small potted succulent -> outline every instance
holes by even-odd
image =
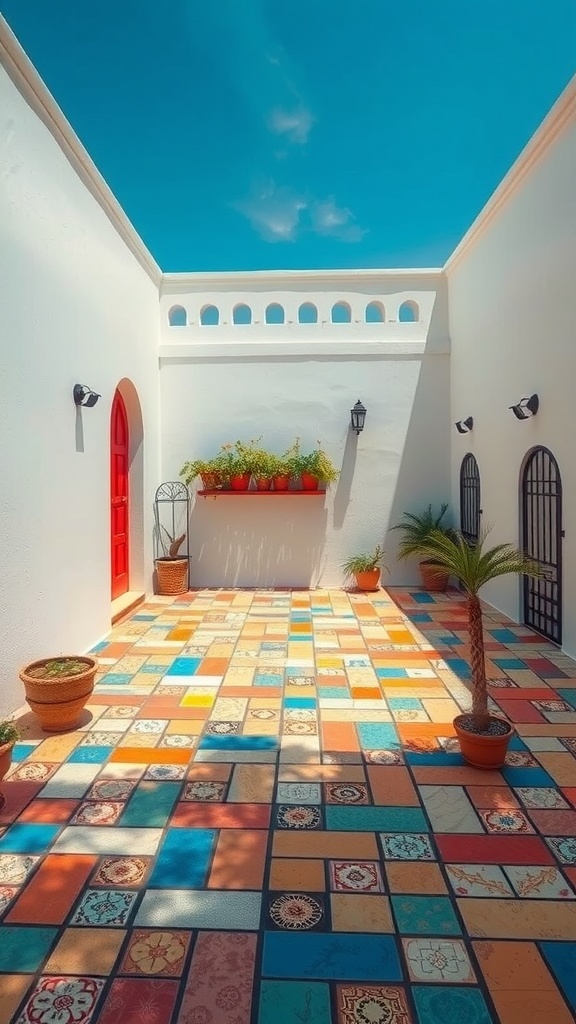
[[[41,728],[47,732],[57,732],[75,729],[80,723],[83,710],[93,690],[97,666],[97,660],[87,655],[79,656],[63,656],[40,659],[26,666],[19,674],[25,688],[26,699],[31,709],[39,717]]]
[[[472,707],[470,711],[456,716],[453,722],[459,741],[463,758],[474,767],[489,769],[501,767],[505,762],[507,747],[514,728],[506,720],[489,712],[482,613],[479,592],[485,584],[501,576],[517,574],[539,577],[543,575],[541,567],[512,545],[504,543],[485,550],[486,532],[472,545],[456,530],[450,536],[441,530],[432,530],[422,551],[447,573],[458,580],[467,597],[472,689]]]
[[[386,572],[386,567],[383,563],[384,549],[378,544],[374,551],[369,554],[359,554],[350,557],[342,566],[346,579],[355,579],[358,591],[378,591],[381,572],[380,565]]]
[[[0,723],[0,784],[10,769],[12,757],[12,752],[14,745],[20,737],[20,733],[15,723],[11,720],[2,720]],[[0,808],[4,805],[5,799],[0,790]]]
[[[320,483],[325,487],[334,482],[338,479],[339,473],[323,449],[320,441],[318,441],[318,447],[311,453],[299,456],[298,466],[300,473],[303,490],[318,490]]]
[[[396,530],[401,530],[404,536],[399,545],[398,555],[400,559],[405,559],[413,555],[424,555],[427,543],[431,535],[440,531],[444,536],[454,537],[454,531],[443,524],[448,507],[448,503],[442,503],[439,513],[434,513],[430,504],[423,513],[404,513],[404,519],[391,529]],[[419,564],[423,588],[428,591],[437,592],[445,592],[449,582],[449,573],[430,557],[423,557]]]
[[[238,440],[233,444],[226,444],[222,446],[215,461],[219,468],[224,481],[229,484],[231,491],[245,491],[249,489],[254,468],[257,462],[256,455],[256,446],[261,438],[257,438],[247,443]]]
[[[253,451],[252,466],[252,476],[258,491],[268,491],[272,488],[272,483],[275,472],[277,460],[275,456],[264,449],[256,449]]]
[[[159,595],[174,595],[184,593],[188,590],[188,556],[180,556],[179,551],[186,538],[186,533],[174,538],[163,525],[159,525],[158,536],[164,555],[155,560]]]

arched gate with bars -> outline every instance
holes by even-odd
[[[539,563],[545,574],[542,578],[523,577],[523,607],[525,624],[559,646],[562,640],[562,486],[559,468],[554,456],[547,448],[537,447],[528,454],[522,471],[521,486],[522,546],[527,555]]]
[[[478,465],[473,453],[467,453],[462,462],[460,472],[460,527],[462,535],[469,543],[474,544],[478,540],[480,529],[480,517],[482,511],[480,505],[480,478]]]

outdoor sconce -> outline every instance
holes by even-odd
[[[536,415],[539,407],[539,398],[537,394],[534,394],[528,398],[524,398],[517,404],[509,407],[518,419],[523,420]]]
[[[351,419],[350,426],[358,436],[364,428],[367,409],[363,405],[359,399],[350,411]]]
[[[473,417],[469,416],[467,419],[455,422],[455,426],[460,434],[464,434],[472,430],[473,426]]]
[[[76,406],[89,407],[93,407],[101,396],[86,386],[79,384],[75,384],[73,390],[73,398]]]

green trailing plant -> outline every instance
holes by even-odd
[[[17,742],[20,737],[20,732],[13,720],[0,720],[0,747]]]
[[[188,487],[197,476],[210,475],[218,472],[216,464],[216,460],[199,460],[189,461],[185,462],[179,474]]]
[[[500,544],[490,548],[485,547],[488,530],[484,531],[475,544],[470,544],[459,531],[430,530],[427,540],[417,550],[459,581],[467,596],[472,682],[471,730],[480,734],[487,732],[490,722],[488,703],[482,612],[479,591],[489,582],[501,576],[519,574],[540,577],[544,575],[540,566],[511,544]]]
[[[444,536],[455,538],[455,531],[450,527],[443,524],[449,505],[443,502],[438,513],[433,512],[431,503],[423,513],[415,513],[405,512],[401,521],[391,529],[403,531],[403,537],[399,543],[398,555],[399,559],[405,559],[413,555],[422,555],[426,561],[432,564],[436,564],[434,559],[426,555],[425,549],[431,536],[439,532]]]
[[[328,485],[338,480],[339,472],[334,465],[324,450],[320,441],[318,441],[318,447],[310,453],[300,455],[298,459],[298,469],[299,473],[306,472],[315,477],[321,482]]]
[[[359,554],[349,557],[341,566],[347,580],[359,573],[372,571],[380,567],[386,568],[383,563],[383,558],[386,551],[378,544],[374,551],[368,554]]]
[[[258,448],[253,451],[251,472],[255,479],[271,479],[275,474],[275,470],[277,459],[273,454],[261,448]]]
[[[300,471],[301,449],[300,438],[297,436],[291,446],[280,456],[273,456],[274,476],[286,476],[291,478],[298,475]]]

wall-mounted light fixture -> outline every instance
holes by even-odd
[[[73,390],[73,398],[76,406],[89,407],[93,407],[101,396],[88,387],[80,384],[75,384]]]
[[[364,428],[367,409],[363,405],[359,399],[350,411],[351,419],[350,426],[358,436]]]
[[[459,433],[464,434],[472,430],[473,428],[473,417],[469,416],[464,420],[456,421],[455,426]]]
[[[528,398],[524,398],[517,404],[509,407],[518,419],[523,420],[535,416],[538,411],[539,405],[539,398],[537,394],[534,394]]]

